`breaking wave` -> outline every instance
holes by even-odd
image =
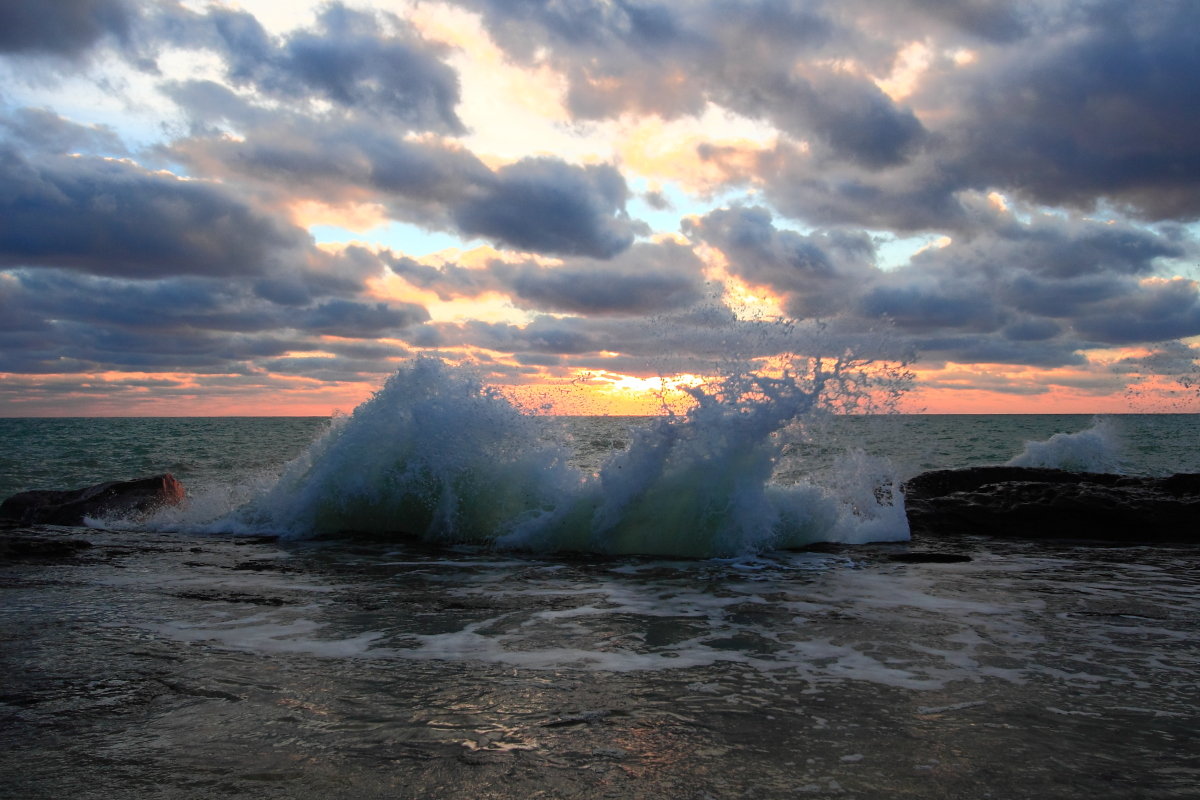
[[[822,483],[776,481],[776,469],[786,443],[804,432],[804,419],[847,404],[846,392],[864,391],[863,373],[849,374],[812,358],[766,375],[740,371],[705,387],[686,389],[694,403],[685,414],[667,414],[630,431],[629,444],[591,473],[571,465],[566,447],[545,441],[543,420],[523,412],[467,369],[422,356],[403,367],[351,415],[339,418],[303,455],[290,463],[272,488],[205,527],[211,531],[270,532],[297,538],[353,532],[412,534],[432,542],[477,543],[526,550],[709,557],[735,555],[826,541],[855,542],[908,539],[903,502],[888,464],[860,453],[849,453]]]
[[[1055,468],[1080,472],[1105,472],[1116,473],[1124,471],[1121,461],[1122,443],[1114,421],[1106,417],[1096,417],[1087,429],[1073,433],[1056,433],[1044,441],[1026,441],[1023,451],[1006,463],[1011,466]]]

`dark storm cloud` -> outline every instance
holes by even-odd
[[[457,73],[442,60],[446,49],[421,38],[408,22],[390,13],[355,11],[338,2],[323,7],[313,28],[296,30],[280,40],[270,35],[250,13],[214,6],[200,16],[177,8],[160,18],[161,33],[179,45],[211,49],[225,56],[229,79],[236,85],[250,86],[266,96],[307,105],[318,99],[362,113],[387,115],[416,129],[460,133],[465,130],[454,109],[460,100]]]
[[[518,299],[536,308],[588,315],[599,314],[636,315],[657,312],[690,304],[701,296],[694,281],[682,276],[661,275],[650,272],[639,275],[613,275],[600,270],[544,269],[533,267],[519,271],[508,281]]]
[[[0,54],[47,55],[75,58],[85,53],[107,35],[122,40],[128,33],[136,13],[134,4],[128,0],[54,0],[50,2],[38,2],[34,0],[4,0],[0,5]]]
[[[893,280],[872,288],[863,294],[859,307],[860,313],[871,318],[886,318],[902,330],[912,332],[948,330],[992,332],[1003,324],[1004,315],[986,291],[984,282],[955,282],[959,285],[934,284]]]
[[[1030,342],[1047,340],[1059,335],[1063,330],[1060,324],[1050,319],[1026,318],[1028,319],[1016,319],[1005,326],[1002,332],[1005,338],[1020,342]]]
[[[848,162],[872,169],[900,165],[918,149],[925,137],[924,128],[911,110],[899,107],[873,83],[862,78],[833,72],[817,72],[809,79],[787,74],[756,74],[740,77],[746,84],[735,83],[715,95],[713,99],[750,117],[768,120],[799,139],[814,138],[830,153]]]
[[[854,226],[903,232],[970,230],[977,218],[961,196],[963,184],[959,169],[953,164],[929,162],[928,158],[896,168],[876,173],[858,169],[827,166],[817,169],[811,156],[793,147],[780,149],[759,168],[765,179],[764,194],[773,206],[789,217],[824,226]]]
[[[1119,2],[1067,3],[1060,8],[1031,4],[1019,10],[1020,25],[976,53],[974,63],[959,65],[936,60],[908,100],[928,126],[895,163],[858,158],[835,164],[798,149],[784,149],[761,169],[768,198],[784,213],[817,224],[851,224],[902,230],[967,230],[978,221],[965,196],[993,189],[1018,194],[1033,202],[1090,210],[1106,204],[1151,220],[1200,218],[1200,197],[1194,189],[1200,175],[1200,85],[1189,77],[1200,72],[1200,55],[1191,33],[1200,22],[1200,8],[1187,0],[1150,5]],[[879,48],[896,54],[910,39],[877,35],[873,41],[858,43],[852,53],[866,58]],[[902,31],[907,24],[890,5],[887,12],[866,11],[882,31],[887,13]]]
[[[996,285],[998,297],[1006,304],[1017,310],[1031,314],[1066,319],[1082,314],[1097,303],[1129,292],[1135,283],[1117,276],[1103,274],[1082,276],[1064,279],[1044,279],[1032,274],[1019,272],[1005,278]]]
[[[130,163],[91,157],[46,157],[34,162],[0,143],[0,265],[17,266],[39,265],[65,267],[93,273],[147,278],[167,274],[233,275],[262,272],[280,252],[307,245],[307,235],[298,229],[280,224],[236,200],[222,187],[148,171]]]
[[[210,121],[191,137],[177,140],[164,150],[165,157],[206,173],[275,188],[284,197],[307,197],[327,202],[362,199],[368,192],[390,207],[396,217],[444,227],[452,225],[446,206],[459,202],[472,187],[494,181],[492,171],[471,153],[442,141],[405,139],[404,131],[358,120],[313,119],[287,110],[263,111],[225,88],[205,81],[166,86],[168,93],[194,116]],[[226,122],[241,135],[234,140],[211,127],[215,122]]]
[[[1114,371],[1120,374],[1134,373],[1173,376],[1179,377],[1186,387],[1194,388],[1200,392],[1200,348],[1195,348],[1179,341],[1164,342],[1146,356],[1129,357],[1122,359],[1113,365]]]
[[[270,372],[287,375],[295,375],[326,382],[354,382],[367,380],[377,382],[381,376],[394,372],[397,366],[395,362],[375,360],[359,360],[343,358],[317,357],[287,357],[264,360],[259,364]]]

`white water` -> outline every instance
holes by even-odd
[[[1044,441],[1028,441],[1022,452],[1006,463],[1011,466],[1055,468],[1081,472],[1101,472],[1118,473],[1124,471],[1121,457],[1122,441],[1111,418],[1097,417],[1087,429],[1074,433],[1057,433]]]
[[[275,487],[208,526],[209,530],[277,533],[297,538],[351,531],[416,534],[429,541],[487,543],[524,550],[673,555],[704,557],[743,554],[822,541],[854,542],[900,540],[909,537],[901,496],[892,490],[893,476],[883,461],[849,453],[828,486],[806,483],[780,484],[772,480],[784,446],[802,421],[829,403],[829,388],[846,382],[834,372],[781,373],[778,377],[735,373],[708,389],[691,389],[696,405],[684,415],[667,415],[635,431],[629,449],[617,453],[595,473],[585,473],[569,464],[566,450],[543,441],[538,423],[465,370],[425,357],[399,370],[377,394],[335,425],[287,468]]]

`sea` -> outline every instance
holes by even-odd
[[[694,413],[660,418],[556,417],[525,413],[465,374],[429,362],[401,372],[355,413],[339,417],[0,419],[0,496],[171,472],[186,485],[188,504],[135,519],[89,519],[83,527],[34,526],[19,534],[81,543],[74,557],[0,560],[0,798],[310,798],[1194,798],[1200,795],[1200,549],[1183,544],[1057,542],[963,535],[930,541],[911,538],[903,516],[902,480],[925,470],[1008,463],[1149,475],[1200,471],[1200,418],[1196,415],[841,415],[821,413],[808,394],[777,385],[701,398]]]

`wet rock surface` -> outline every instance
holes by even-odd
[[[126,481],[112,481],[74,490],[35,490],[18,493],[0,503],[0,520],[27,525],[39,524],[82,526],[86,517],[121,516],[144,514],[165,505],[177,505],[185,501],[186,493],[181,483],[169,473]]]
[[[940,470],[921,474],[904,484],[907,515],[914,537],[954,534],[974,534],[1029,539],[1084,539],[1129,542],[1200,542],[1200,474],[1179,474],[1161,478],[1016,467],[983,467],[957,470]]]

